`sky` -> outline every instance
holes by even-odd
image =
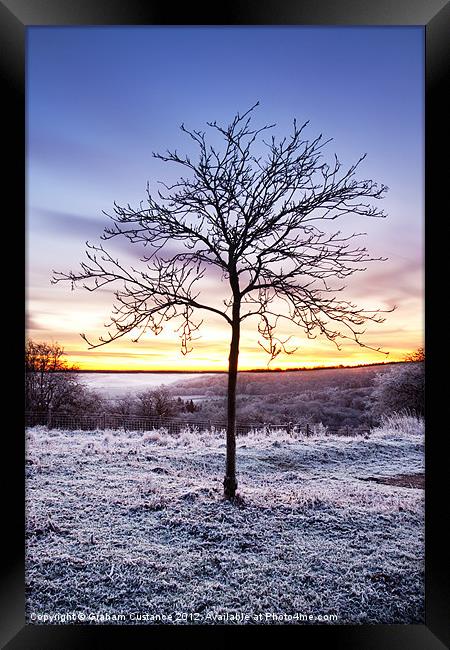
[[[345,233],[366,232],[362,242],[373,256],[387,257],[387,261],[370,263],[366,271],[350,277],[344,295],[366,309],[397,307],[382,324],[370,324],[363,339],[370,347],[381,347],[389,356],[346,342],[339,351],[333,343],[319,338],[310,341],[298,327],[283,327],[281,335],[291,335],[298,352],[279,356],[270,366],[282,368],[364,363],[402,360],[404,355],[424,344],[424,30],[417,27],[118,27],[31,27],[27,28],[26,285],[27,336],[37,341],[57,342],[64,347],[68,361],[83,369],[152,370],[225,370],[231,333],[227,323],[203,312],[204,322],[192,353],[183,357],[176,323],[168,323],[160,335],[148,334],[135,344],[131,335],[91,351],[79,335],[84,331],[92,341],[104,333],[114,299],[111,291],[91,293],[80,287],[72,291],[67,283],[50,284],[53,271],[76,270],[85,257],[85,242],[98,243],[113,203],[138,205],[145,197],[146,185],[177,180],[174,167],[152,157],[152,153],[176,148],[182,154],[192,145],[178,127],[205,129],[207,120],[226,123],[260,101],[253,118],[257,125],[276,122],[275,135],[289,134],[294,117],[299,124],[309,120],[307,136],[333,138],[326,151],[331,160],[335,152],[346,167],[367,153],[359,174],[389,186],[386,198],[376,204],[388,214],[384,220],[350,216],[338,226]],[[258,345],[257,323],[247,320],[241,335],[239,369],[267,368],[268,357]],[[227,297],[226,288],[213,274],[205,277],[204,294]],[[136,264],[138,255],[134,251],[119,249],[120,260]]]

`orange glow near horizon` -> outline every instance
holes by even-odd
[[[160,371],[187,373],[192,372],[223,372],[228,370],[226,364],[218,365],[213,367],[200,364],[191,364],[187,367],[181,364],[169,367],[165,365],[159,366],[155,364],[150,364],[144,362],[131,364],[116,358],[108,363],[103,363],[94,358],[88,362],[77,356],[64,355],[69,365],[75,365],[80,371],[129,372],[143,371],[148,372],[162,372]],[[272,370],[309,369],[342,366],[348,367],[354,366],[380,364],[391,362],[400,362],[404,360],[404,354],[379,358],[369,357],[365,359],[341,358],[335,362],[325,359],[314,362],[309,361],[304,362],[300,359],[295,363],[272,362],[269,366],[253,365],[249,363],[247,365],[239,364],[239,371],[260,370]]]
[[[90,341],[95,343],[105,332],[105,324],[111,309],[111,295],[99,293],[96,300],[82,291],[67,294],[67,287],[52,287],[55,301],[51,307],[45,294],[43,302],[29,301],[29,320],[28,337],[36,341],[57,342],[64,350],[68,364],[78,366],[80,370],[137,371],[227,371],[229,344],[231,332],[229,325],[219,317],[206,318],[200,330],[198,340],[192,342],[193,351],[185,356],[181,355],[178,322],[168,322],[158,337],[148,332],[137,343],[133,343],[131,334],[101,347],[90,349],[77,332],[86,332]],[[384,323],[369,325],[362,339],[365,344],[375,349],[380,347],[387,355],[349,341],[343,341],[339,351],[332,342],[319,336],[309,340],[301,329],[290,323],[284,323],[278,333],[282,341],[291,336],[288,347],[297,349],[292,355],[282,353],[268,365],[269,357],[258,344],[257,323],[249,319],[244,322],[241,332],[239,370],[260,369],[275,369],[304,368],[382,363],[389,361],[402,361],[405,356],[423,345],[422,299],[418,296],[404,301],[400,308],[388,314]],[[376,296],[372,299],[386,308],[380,297]]]
[[[196,341],[197,345],[190,354],[183,356],[176,341],[158,341],[158,337],[153,337],[153,341],[148,340],[144,343],[130,344],[126,342],[117,342],[90,350],[84,342],[74,342],[72,337],[51,338],[65,349],[65,359],[69,365],[75,365],[82,371],[156,371],[199,372],[226,371],[228,359],[228,341]],[[422,345],[420,333],[394,347],[390,347],[387,355],[354,345],[348,345],[339,352],[335,346],[326,341],[298,341],[299,349],[292,355],[281,354],[268,365],[269,357],[259,347],[256,339],[251,343],[243,337],[239,361],[239,370],[308,368],[336,366],[342,365],[346,366],[403,361],[406,354],[416,349]],[[37,337],[33,340],[51,340]]]

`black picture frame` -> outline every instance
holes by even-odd
[[[445,147],[449,106],[446,96],[446,65],[449,61],[450,6],[445,0],[351,0],[281,1],[223,3],[212,10],[211,5],[186,5],[175,10],[168,3],[122,0],[0,0],[1,76],[8,100],[3,103],[7,166],[3,202],[5,239],[16,251],[11,282],[5,272],[3,298],[7,313],[16,314],[12,324],[5,318],[7,325],[8,372],[15,367],[14,392],[20,396],[24,393],[20,359],[23,354],[25,286],[17,259],[17,231],[24,233],[25,193],[24,155],[25,147],[25,35],[27,27],[34,25],[217,25],[419,25],[424,27],[426,40],[425,211],[426,270],[425,275],[426,405],[426,592],[426,617],[424,625],[395,625],[297,626],[292,630],[300,643],[322,643],[335,648],[429,650],[450,646],[448,555],[445,529],[447,457],[443,452],[446,433],[445,428],[446,365],[445,324],[442,319],[446,262],[444,229],[448,219],[448,204],[443,200],[446,189],[446,165],[441,163],[439,154]],[[23,424],[19,416],[11,427],[4,427],[3,466],[10,470],[2,501],[3,516],[4,572],[0,594],[1,645],[11,650],[39,648],[65,650],[82,647],[108,647],[109,639],[137,647],[144,642],[166,639],[181,628],[158,626],[46,626],[25,624],[24,565],[24,447]],[[201,632],[219,633],[225,641],[234,629],[240,635],[244,629],[231,626],[213,626]],[[187,640],[199,629],[194,626],[183,626],[182,631]],[[273,626],[269,632],[284,633],[287,627]]]

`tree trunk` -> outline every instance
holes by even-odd
[[[235,300],[233,307],[233,316],[232,335],[230,347],[228,377],[227,416],[227,438],[226,471],[224,481],[224,495],[227,500],[234,500],[237,488],[236,473],[236,391],[239,349],[240,327],[240,302]]]

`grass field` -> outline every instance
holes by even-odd
[[[221,499],[225,447],[223,437],[213,433],[198,434],[186,431],[175,438],[161,431],[147,433],[52,431],[40,426],[27,430],[27,537],[26,560],[27,620],[31,622],[73,623],[265,624],[422,623],[424,619],[424,549],[423,434],[421,422],[406,418],[388,421],[368,438],[311,437],[295,439],[284,433],[265,435],[256,433],[238,439],[238,504],[231,504]]]

